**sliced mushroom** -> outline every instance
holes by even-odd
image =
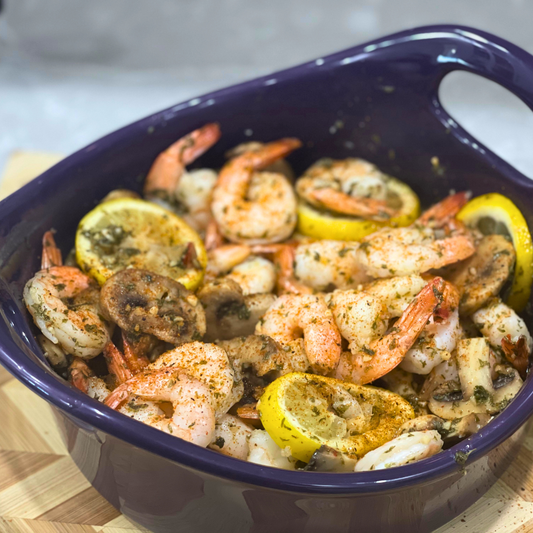
[[[487,424],[492,419],[492,415],[485,413],[472,413],[462,418],[449,421],[445,421],[439,431],[445,440],[458,439],[466,438],[474,434]]]
[[[205,340],[209,342],[220,340],[232,339],[236,337],[252,335],[259,319],[275,300],[275,296],[270,294],[258,294],[245,297],[240,286],[233,280],[225,278],[221,278],[208,283],[198,292],[198,296],[205,310],[207,325]]]
[[[490,298],[498,294],[510,275],[515,261],[515,252],[512,244],[504,237],[500,235],[487,235],[481,239],[474,254],[467,259],[451,267],[446,278],[458,288],[461,294],[461,299],[459,309],[461,315],[469,315],[481,308]]]
[[[325,472],[335,472],[339,473],[344,472],[353,472],[356,464],[357,460],[346,455],[339,451],[327,446],[323,445],[314,452],[308,464],[302,469],[306,471]]]
[[[442,396],[438,390],[434,391],[429,403],[429,408],[431,412],[444,419],[451,420],[464,417],[472,413],[477,414],[482,413],[495,414],[502,410],[507,404],[519,391],[523,383],[517,371],[512,367],[502,367],[501,372],[505,369],[505,382],[501,386],[497,379],[493,384],[491,376],[491,358],[489,345],[483,337],[473,339],[464,339],[458,342],[456,360],[461,386],[461,396],[458,395],[458,391],[453,391],[454,395]]]
[[[270,372],[283,369],[287,363],[285,353],[280,348],[277,342],[267,335],[252,335],[245,337],[239,337],[229,340],[218,341],[217,344],[225,350],[229,359],[233,366],[237,376],[241,376],[246,367],[252,367],[255,374],[259,376],[263,376]]]
[[[101,289],[100,300],[103,313],[125,331],[134,334],[150,334],[161,340],[174,344],[180,344],[201,339],[206,331],[206,319],[204,311],[197,298],[180,283],[170,278],[146,270],[130,268],[120,271],[107,280]]]
[[[440,432],[445,422],[442,418],[434,415],[423,415],[425,416],[420,416],[406,422],[401,426],[399,430],[399,434],[412,432],[415,431],[436,430]]]
[[[404,398],[412,405],[418,418],[428,414],[427,407],[427,402],[423,401],[414,387],[413,374],[397,367],[390,372],[382,377],[381,380],[384,381],[388,389]]]

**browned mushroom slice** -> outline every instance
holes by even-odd
[[[290,372],[291,368],[287,361],[287,357],[280,347],[277,342],[270,337],[265,335],[252,335],[245,337],[238,337],[229,340],[219,341],[216,343],[225,350],[230,360],[237,375],[242,376],[243,370],[247,367],[251,367],[257,376],[263,376],[268,373],[274,371],[282,371],[287,367]]]
[[[123,269],[108,279],[102,288],[100,296],[101,305],[105,315],[115,322],[126,332],[136,334],[144,333],[152,335],[163,341],[175,344],[180,344],[201,339],[206,331],[205,313],[194,294],[177,281],[145,270],[137,269]]]
[[[241,336],[247,336],[253,334],[258,320],[266,311],[275,300],[275,296],[270,294],[258,294],[245,297],[240,286],[234,280],[223,278],[205,284],[197,294],[205,310],[207,325],[205,340],[209,342],[217,340],[226,340]]]
[[[489,235],[483,237],[479,243],[474,254],[467,259],[449,268],[448,273],[445,277],[457,287],[461,294],[460,315],[469,315],[481,308],[490,298],[498,294],[511,273],[515,260],[515,252],[511,243],[504,237],[500,235]]]
[[[351,458],[339,451],[324,445],[317,449],[313,454],[310,460],[303,470],[307,471],[326,472],[335,472],[339,473],[344,472],[353,472],[358,459]]]
[[[424,415],[415,418],[406,422],[401,426],[399,430],[399,434],[417,431],[436,430],[440,432],[445,422],[442,418],[434,415]]]
[[[432,413],[444,419],[451,420],[464,417],[472,413],[477,414],[483,413],[494,414],[500,412],[519,392],[523,382],[515,368],[498,365],[496,371],[499,376],[493,383],[491,376],[491,352],[487,342],[484,338],[462,339],[457,345],[456,359],[458,372],[461,384],[461,391],[451,391],[446,395],[442,395],[439,390],[434,391],[429,403],[429,408]]]

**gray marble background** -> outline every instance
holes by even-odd
[[[0,169],[13,149],[46,150],[67,154],[89,143],[96,138],[136,119],[202,93],[318,57],[391,32],[420,25],[438,23],[459,23],[487,30],[510,40],[533,53],[533,0],[142,0],[4,0],[4,9],[0,16]],[[444,81],[441,95],[445,106],[464,127],[527,175],[533,177],[533,114],[522,103],[502,89],[473,75],[454,73]]]

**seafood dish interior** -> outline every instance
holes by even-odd
[[[533,341],[524,320],[533,278],[533,245],[527,223],[518,208],[499,192],[472,197],[468,191],[454,191],[434,205],[421,207],[417,191],[362,158],[332,159],[323,154],[299,177],[285,158],[301,147],[305,139],[285,138],[265,143],[251,140],[228,151],[218,168],[188,168],[218,141],[223,132],[212,122],[178,140],[156,157],[145,179],[142,196],[132,190],[114,189],[79,221],[73,248],[64,256],[56,244],[52,227],[43,236],[41,268],[25,285],[23,301],[35,324],[38,343],[54,371],[91,398],[130,418],[197,445],[248,462],[282,469],[323,472],[355,472],[392,468],[426,459],[470,436],[491,422],[517,396],[528,374]]]

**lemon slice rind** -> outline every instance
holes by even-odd
[[[277,445],[283,448],[289,447],[292,456],[307,463],[315,451],[322,445],[327,445],[352,457],[358,458],[396,437],[398,429],[405,421],[414,418],[414,411],[410,404],[398,395],[386,390],[370,386],[361,386],[327,377],[296,372],[278,378],[267,387],[258,404],[258,408],[263,426]],[[296,405],[294,401],[286,401],[291,395],[291,387],[295,384],[302,385],[302,383],[335,388],[356,398],[359,403],[366,402],[373,404],[373,426],[363,434],[340,437],[325,437],[308,425],[302,425],[302,419],[307,418],[314,406],[304,400],[301,406]],[[305,416],[302,409],[308,410]],[[317,414],[317,420],[322,416]]]
[[[526,220],[520,211],[510,199],[498,193],[489,193],[470,200],[461,210],[456,217],[468,226],[475,228],[482,218],[490,218],[505,225],[512,239],[516,254],[516,261],[511,289],[506,303],[518,312],[525,308],[529,300],[531,292],[531,284],[533,280],[533,244],[531,236]]]
[[[207,262],[207,256],[201,237],[178,216],[164,208],[151,202],[132,198],[120,198],[100,204],[84,216],[79,224],[76,236],[76,259],[81,269],[102,284],[117,271],[128,267],[145,268],[159,274],[168,276],[183,284],[186,288],[193,290],[201,283]],[[198,267],[183,269],[169,265],[159,270],[147,261],[145,251],[132,256],[131,260],[126,259],[114,267],[104,260],[104,254],[99,251],[90,237],[90,233],[112,225],[122,228],[126,234],[141,238],[147,249],[152,245],[170,249],[174,246],[192,242],[196,251]]]

